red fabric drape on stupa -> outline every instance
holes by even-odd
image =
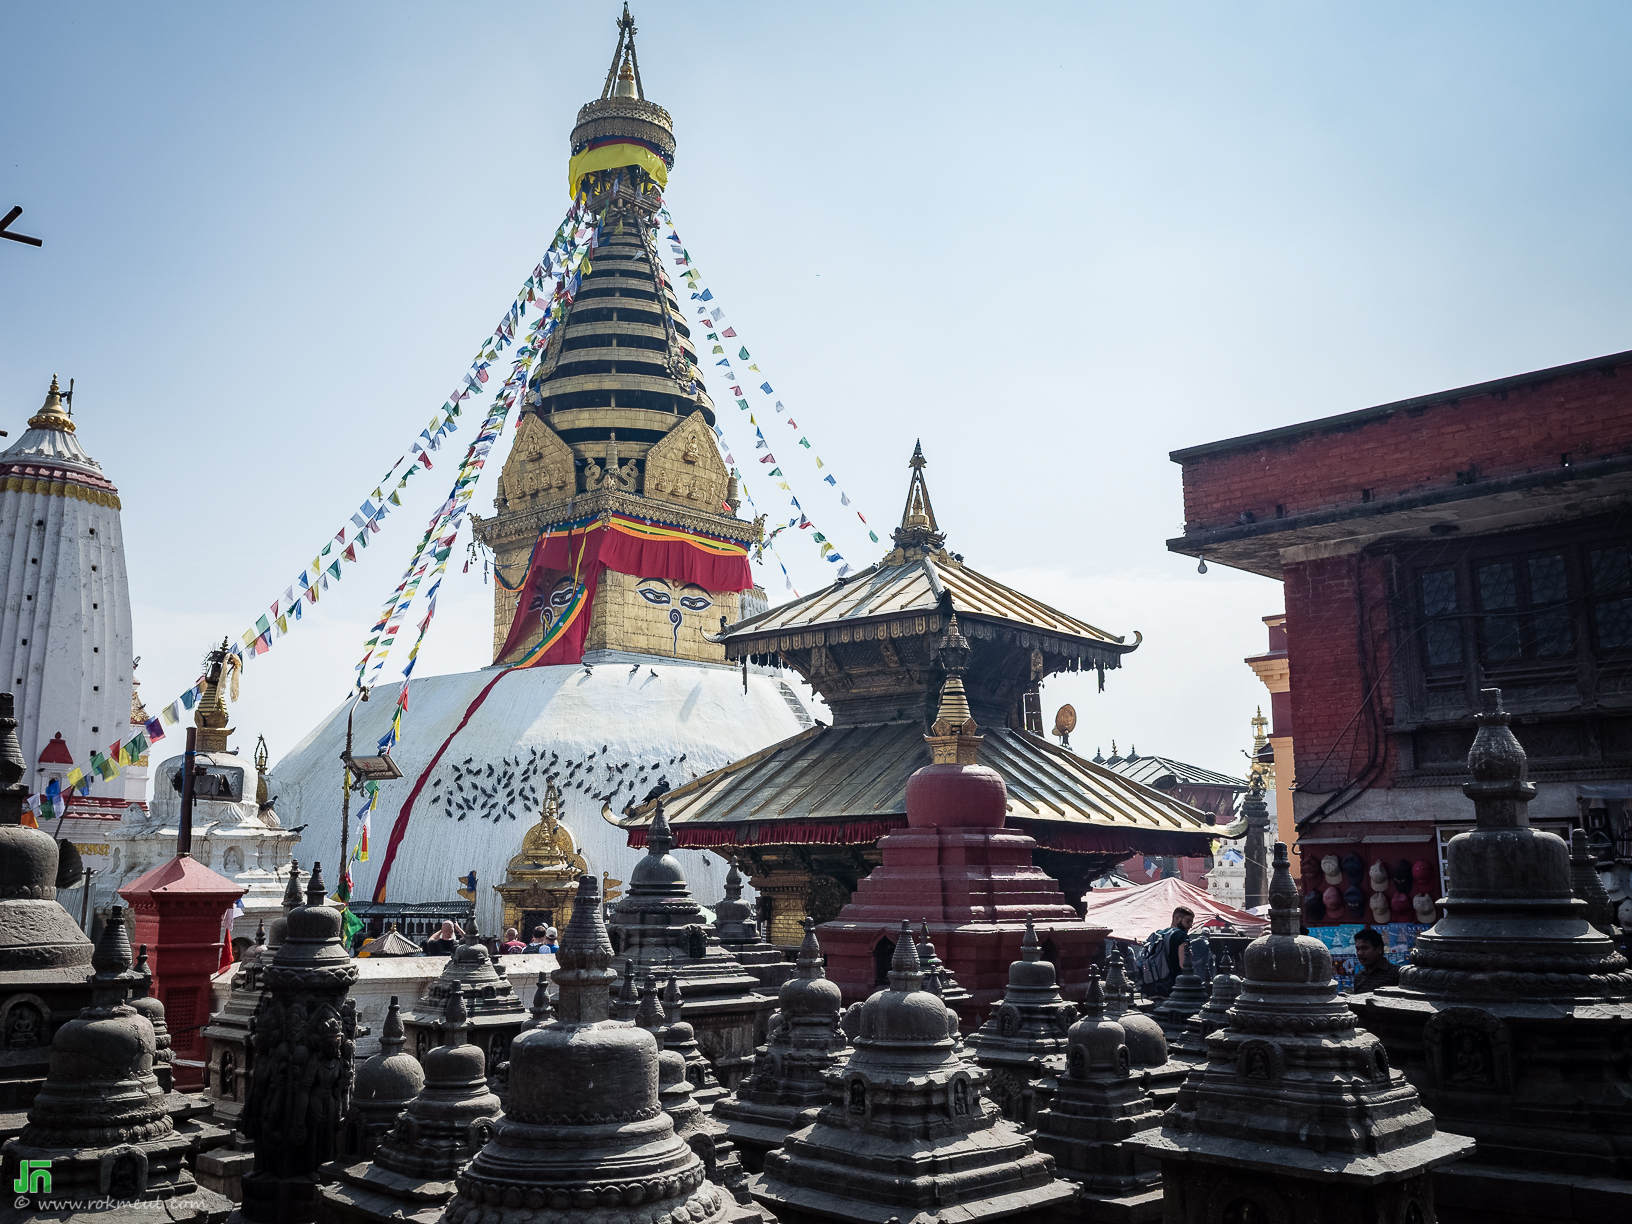
[[[560,578],[576,576],[586,589],[574,619],[560,638],[526,666],[579,663],[602,567],[641,578],[659,578],[678,583],[694,583],[710,591],[742,591],[754,585],[745,549],[712,538],[616,517],[607,527],[598,522],[548,537],[535,548],[528,573],[520,589],[516,614],[498,658],[507,658],[538,628],[542,604]]]

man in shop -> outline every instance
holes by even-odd
[[[1361,966],[1355,975],[1352,994],[1371,992],[1383,986],[1394,986],[1399,984],[1399,967],[1388,961],[1385,954],[1385,942],[1381,934],[1373,928],[1367,927],[1355,933],[1353,940],[1356,956]]]

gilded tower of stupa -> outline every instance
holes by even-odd
[[[735,517],[736,491],[715,441],[713,405],[704,387],[689,326],[658,254],[656,216],[676,148],[670,114],[644,95],[634,41],[635,27],[626,10],[619,24],[619,42],[600,97],[581,108],[570,139],[569,190],[601,219],[601,238],[527,389],[513,447],[500,476],[494,519],[480,523],[477,533],[496,553],[494,662],[516,663],[536,652],[551,662],[575,662],[585,651],[616,650],[665,657],[724,662],[724,648],[703,636],[739,619],[748,567],[730,565],[756,537],[758,528]],[[656,563],[657,546],[683,540],[693,549],[669,549],[671,564]]]

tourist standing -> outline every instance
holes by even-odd
[[[517,928],[511,927],[505,929],[504,936],[499,949],[500,953],[506,955],[523,953],[528,950],[528,945],[519,938]]]

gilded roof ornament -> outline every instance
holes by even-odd
[[[972,652],[960,631],[955,613],[951,618],[937,653],[937,659],[947,673],[940,696],[937,718],[925,740],[931,747],[934,764],[975,764],[982,738],[969,706],[962,678]]]
[[[227,739],[234,729],[228,725],[229,719],[222,685],[230,679],[230,696],[233,701],[238,700],[240,658],[229,649],[228,640],[224,637],[220,646],[210,651],[206,657],[205,687],[195,713],[195,724],[198,729],[197,750],[201,752],[227,752]]]
[[[63,404],[63,396],[58,383],[57,377],[53,375],[50,387],[40,411],[28,420],[29,428],[58,430],[62,432],[73,433],[76,428]]]
[[[896,549],[885,561],[889,564],[899,564],[908,560],[917,560],[927,555],[937,555],[938,559],[944,559],[945,534],[939,531],[923,470],[927,465],[919,440],[909,464],[912,472],[901,524],[892,535]]]

